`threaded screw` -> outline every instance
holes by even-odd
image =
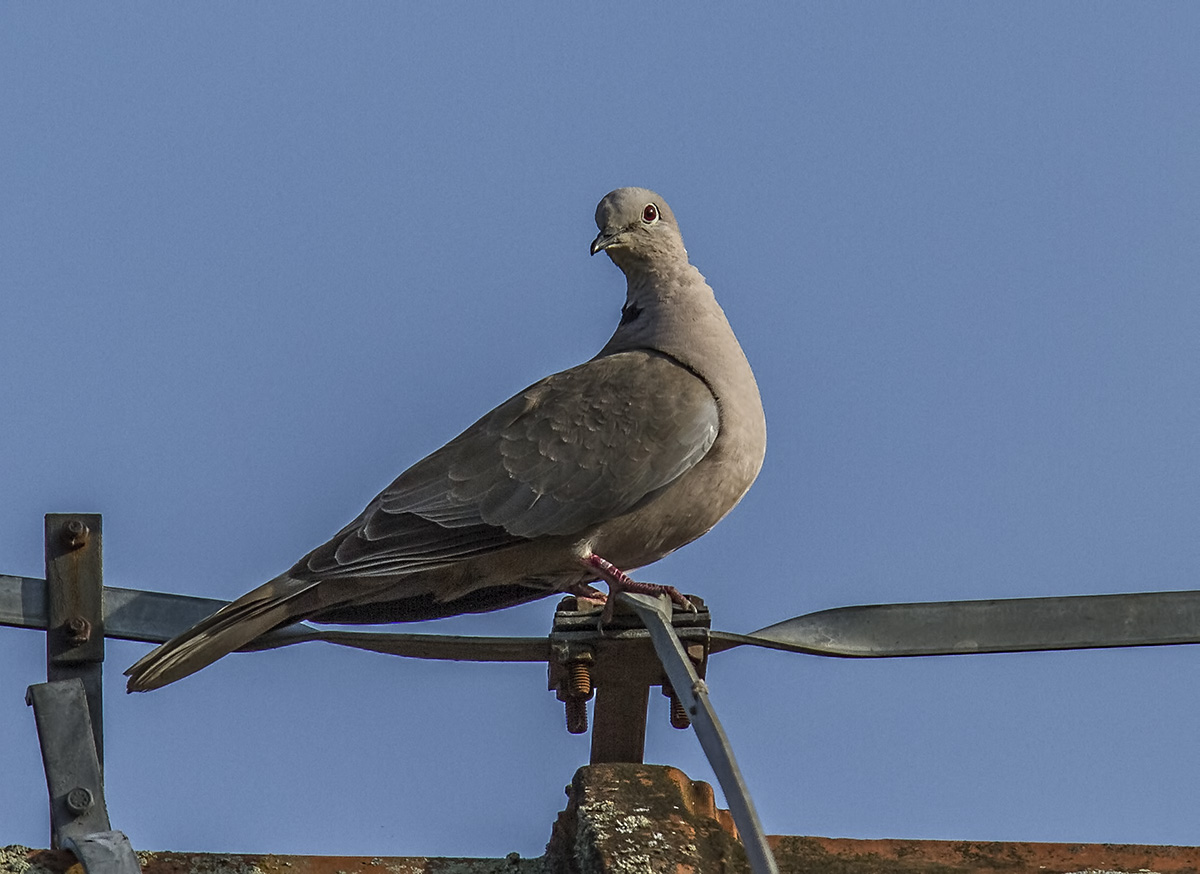
[[[670,699],[670,723],[674,729],[687,729],[690,725],[690,718],[687,710],[676,694],[670,683],[665,681],[662,685],[662,693]]]
[[[566,728],[570,734],[585,734],[588,730],[588,717],[586,699],[573,697],[568,697],[565,701]]]
[[[571,661],[566,665],[568,672],[568,695],[586,700],[592,696],[592,688],[590,664],[582,660]]]
[[[577,734],[587,733],[588,728],[588,719],[586,702],[592,697],[593,692],[590,660],[582,659],[573,659],[564,665],[567,675],[558,696],[564,703],[568,733]]]

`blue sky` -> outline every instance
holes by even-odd
[[[231,599],[277,573],[336,531],[399,472],[527,383],[592,356],[615,327],[625,286],[613,264],[587,256],[596,201],[622,184],[652,187],[674,207],[694,262],[712,283],[757,373],[770,426],[767,464],[744,503],[708,536],[638,575],[704,596],[719,628],[746,631],[816,609],[860,603],[1200,588],[1200,7],[1187,3],[796,3],[778,7],[511,4],[11,3],[0,13],[0,259],[4,376],[0,383],[0,572],[41,577],[44,512],[103,512],[107,583]],[[158,693],[125,697],[119,675],[147,646],[108,643],[107,786],[111,819],[139,848],[379,855],[539,855],[589,741],[566,732],[540,667],[422,663],[316,645],[233,657]],[[709,684],[769,832],[862,837],[1197,843],[1196,648],[845,662],[745,649],[714,657]],[[24,687],[45,677],[41,634],[0,629],[0,843],[46,844],[44,785]],[[426,630],[535,636],[549,631],[553,600],[432,624]],[[713,779],[693,736],[671,730],[654,695],[646,757]]]

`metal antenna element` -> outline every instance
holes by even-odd
[[[863,658],[951,655],[1187,644],[1200,643],[1200,591],[1170,591],[1166,592],[872,605],[834,608],[797,617],[746,635],[714,632],[714,653],[744,644],[818,655]]]
[[[727,738],[708,697],[707,686],[697,673],[671,623],[671,601],[665,596],[655,598],[629,593],[617,594],[619,602],[632,607],[645,624],[656,652],[676,694],[688,713],[692,726],[724,793],[752,869],[757,874],[779,874],[753,803]]]
[[[802,615],[747,634],[710,631],[712,653],[747,645],[821,656],[875,658],[1191,644],[1200,643],[1200,590],[1142,593],[848,606]],[[302,622],[261,636],[247,650],[270,649],[314,640],[404,657],[464,661],[547,662],[552,658],[550,641],[544,637],[478,637],[399,632],[364,632],[320,629]],[[126,588],[103,587],[104,637],[153,643],[162,643],[229,603],[222,600]],[[49,622],[44,579],[0,575],[0,626],[46,630]]]
[[[727,740],[709,702],[702,678],[709,655],[745,645],[813,655],[849,658],[877,658],[1188,644],[1200,643],[1200,590],[1146,593],[850,606],[810,613],[745,634],[710,630],[709,613],[696,598],[697,613],[675,613],[647,596],[620,594],[616,603],[635,612],[641,623],[618,613],[608,628],[596,629],[596,617],[568,598],[560,606],[550,638],[449,636],[414,633],[323,630],[303,622],[265,634],[244,649],[259,651],[313,640],[405,657],[461,661],[546,662],[550,686],[566,704],[569,729],[581,733],[587,730],[587,701],[595,694],[591,762],[642,762],[649,686],[660,685],[673,694],[672,723],[681,728],[689,719],[717,776],[756,872],[776,870]],[[132,589],[101,587],[99,515],[52,515],[46,516],[46,580],[0,575],[0,625],[47,630],[48,671],[52,680],[72,679],[87,700],[83,708],[41,704],[38,721],[53,804],[69,804],[71,786],[60,799],[50,782],[50,761],[60,752],[54,723],[86,712],[97,776],[102,773],[100,676],[104,637],[162,643],[224,606],[225,601]],[[59,685],[51,683],[29,689],[36,712],[44,689]],[[91,811],[80,792],[74,806]],[[109,861],[122,855],[96,848]]]
[[[1200,590],[1143,593],[849,606],[802,615],[748,634],[710,631],[712,653],[748,645],[820,656],[876,658],[1191,644],[1200,643]],[[266,634],[245,649],[270,649],[314,640],[404,657],[464,661],[545,662],[551,660],[551,643],[546,637],[478,637],[399,632],[364,632],[321,629],[301,623]],[[126,588],[103,587],[104,637],[153,643],[164,642],[229,603],[221,600]],[[0,575],[0,626],[46,630],[48,621],[44,579]]]

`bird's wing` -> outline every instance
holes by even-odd
[[[720,425],[716,399],[702,380],[671,359],[651,351],[636,350],[600,357],[537,382],[479,420],[456,438],[406,471],[371,503],[361,516],[296,566],[321,579],[388,576],[436,568],[542,536],[573,534],[629,511],[696,464],[711,447]]]

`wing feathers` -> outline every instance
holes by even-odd
[[[370,504],[365,512],[332,540],[306,557],[289,573],[307,579],[400,576],[503,549],[539,536],[577,533],[630,510],[697,463],[710,448],[718,430],[719,412],[711,392],[701,380],[666,357],[650,351],[632,351],[599,358],[536,383],[487,415],[450,442],[406,471]]]

